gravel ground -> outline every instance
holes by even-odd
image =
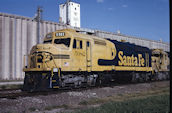
[[[109,96],[120,95],[118,94],[137,93],[154,89],[152,88],[165,87],[169,87],[169,81],[162,81],[160,82],[145,83],[133,84],[121,85],[119,86],[109,87],[95,88],[86,90],[78,91],[71,91],[54,94],[48,95],[42,95],[31,97],[20,97],[16,99],[11,99],[1,98],[0,101],[0,113],[31,113],[29,112],[38,113],[43,113],[43,112],[47,113],[66,112],[70,112],[73,110],[74,110],[79,107],[80,108],[84,107],[83,106],[78,104],[82,101],[94,98],[104,98]],[[94,105],[90,107],[96,107],[99,105]],[[89,106],[84,106],[85,108]],[[69,108],[70,106],[70,109],[66,109]]]

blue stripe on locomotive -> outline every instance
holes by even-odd
[[[120,42],[115,40],[107,39],[108,40],[115,44],[116,49],[117,53],[115,58],[111,60],[101,59],[98,60],[98,65],[107,66],[116,65],[114,66],[119,66],[118,63],[119,59],[118,54],[119,51],[123,51],[124,55],[128,56],[132,56],[132,54],[136,57],[138,57],[138,54],[142,54],[142,56],[145,60],[146,59],[145,57],[145,53],[148,53],[149,55],[149,67],[151,67],[151,53],[152,53],[150,49],[146,47],[139,46],[134,44],[132,44],[128,42]]]

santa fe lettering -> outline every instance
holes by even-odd
[[[133,54],[130,56],[123,55],[123,51],[119,51],[118,54],[119,59],[118,64],[121,66],[137,66],[141,67],[145,66],[144,62],[145,63],[144,57],[143,59],[142,54],[138,54],[138,57],[134,56]]]

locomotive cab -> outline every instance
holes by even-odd
[[[25,90],[34,89],[32,90],[41,89],[40,86],[43,88],[47,89],[48,88],[58,88],[60,84],[58,83],[61,83],[57,81],[60,76],[61,69],[66,69],[62,71],[64,71],[68,70],[70,59],[70,55],[72,47],[71,42],[72,40],[73,42],[72,36],[69,32],[63,31],[56,31],[58,32],[54,32],[47,34],[42,44],[38,44],[32,47],[30,54],[26,57],[28,58],[26,67],[25,65],[23,71],[25,72],[25,76],[24,85],[23,89]],[[55,85],[52,84],[53,80],[55,83]],[[62,68],[65,66],[67,68]]]
[[[69,59],[69,53],[71,50],[70,44],[71,42],[71,38],[69,36],[65,36],[65,32],[54,32],[56,33],[51,33],[47,34],[45,39],[44,40],[43,44],[38,44],[34,46],[33,47],[31,50],[29,57],[28,55],[28,59],[29,59],[27,68],[24,68],[24,71],[30,70],[30,69],[34,70],[38,70],[42,69],[42,71],[46,71],[49,70],[49,72],[51,68],[60,68],[62,65],[62,60],[58,61],[56,60],[63,59]]]

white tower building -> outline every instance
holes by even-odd
[[[70,25],[74,27],[80,27],[80,4],[69,1],[71,0],[66,0],[68,1],[64,4],[59,5],[59,12],[60,16],[59,21],[62,23]]]

